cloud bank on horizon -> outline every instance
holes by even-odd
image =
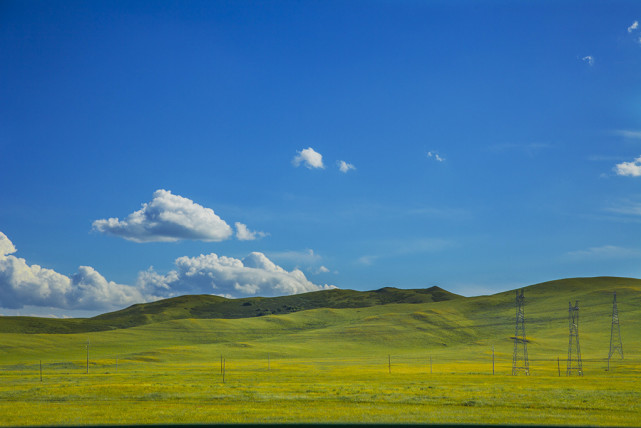
[[[12,255],[18,251],[6,235],[0,231],[0,308],[18,309],[28,306],[48,307],[61,309],[112,310],[139,303],[157,300],[183,294],[215,294],[230,298],[256,296],[278,296],[336,288],[332,285],[317,285],[308,280],[302,271],[296,269],[288,271],[275,264],[260,252],[253,252],[241,260],[212,253],[195,257],[180,257],[175,261],[176,269],[163,275],[155,272],[153,268],[140,272],[136,286],[120,284],[105,279],[100,273],[90,266],[80,266],[77,273],[67,276],[38,265],[29,265],[26,260]]]

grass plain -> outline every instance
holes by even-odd
[[[511,376],[515,310],[513,292],[470,298],[456,297],[439,301],[379,304],[373,306],[311,309],[283,314],[231,319],[210,318],[204,319],[186,318],[144,323],[130,328],[60,334],[0,333],[0,426],[189,423],[446,423],[632,426],[641,425],[641,328],[641,280],[618,278],[588,278],[556,281],[527,287],[525,313],[531,376]],[[579,328],[584,377],[565,376],[568,341],[568,301],[580,300]],[[613,292],[617,293],[625,359],[613,359],[607,372]],[[15,324],[21,320],[0,318],[0,332],[4,321]],[[87,373],[87,342],[90,348]],[[224,357],[224,380],[220,360]]]

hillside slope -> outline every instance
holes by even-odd
[[[256,317],[275,314],[283,314],[321,308],[358,308],[397,303],[427,303],[462,298],[458,295],[436,287],[424,289],[400,289],[387,287],[378,290],[365,292],[339,289],[326,290],[287,296],[268,298],[259,297],[238,299],[230,299],[209,295],[188,295],[142,304],[137,304],[122,310],[104,314],[89,319],[55,319],[28,317],[0,317],[0,332],[37,334],[38,333],[77,333],[128,328],[159,322],[182,319],[232,319]]]
[[[286,314],[230,319],[213,318],[207,319],[184,318],[150,323],[131,328],[73,334],[30,334],[0,333],[0,361],[20,363],[24,361],[82,359],[89,340],[93,358],[110,360],[117,356],[122,360],[159,362],[200,361],[208,364],[223,354],[231,359],[264,358],[268,353],[274,358],[368,358],[372,356],[403,355],[424,360],[428,354],[441,364],[463,360],[491,361],[493,347],[498,361],[511,362],[515,321],[514,290],[493,295],[414,303],[391,303],[360,307],[310,309]],[[568,347],[568,302],[579,300],[581,345],[585,367],[593,370],[602,366],[609,344],[613,291],[617,292],[621,330],[626,364],[637,364],[641,355],[641,280],[621,278],[577,278],[539,284],[525,288],[525,319],[531,365],[539,370],[556,371],[558,356],[562,362]]]

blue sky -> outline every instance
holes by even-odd
[[[465,295],[487,294],[553,279],[580,276],[641,276],[641,4],[636,1],[165,1],[141,2],[5,1],[0,6],[0,304],[0,314],[87,316],[141,301],[187,293],[213,293],[232,297],[267,296],[335,287],[362,290],[391,286],[413,289],[435,285]]]

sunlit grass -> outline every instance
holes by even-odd
[[[512,293],[435,303],[397,304],[348,309],[318,309],[283,315],[241,319],[186,319],[160,322],[128,329],[76,334],[0,334],[0,425],[57,425],[192,423],[269,423],[307,422],[536,424],[638,426],[641,419],[641,331],[635,323],[641,314],[641,288],[635,284],[617,291],[625,360],[614,359],[606,372],[610,330],[611,292],[597,283],[572,282],[567,288],[550,290],[541,285],[528,289],[525,308],[531,376],[511,376],[515,309]],[[581,345],[584,377],[565,377],[568,340],[567,300],[581,299]],[[221,358],[225,359],[225,379],[221,371]],[[87,375],[87,343],[90,349]]]

